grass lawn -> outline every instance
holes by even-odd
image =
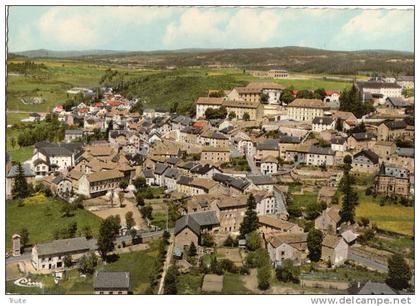
[[[178,282],[177,284],[177,288],[178,294],[199,294],[201,293],[201,289],[203,276],[199,271],[191,271],[191,272],[184,274],[180,274],[177,278]]]
[[[59,281],[59,283],[55,284],[53,276],[51,274],[47,275],[31,275],[30,279],[34,281],[39,281],[43,283],[44,288],[30,288],[22,287],[14,285],[12,281],[7,282],[6,287],[6,292],[10,293],[27,294],[93,294],[93,276],[80,277],[80,273],[75,268],[66,273],[63,280]]]
[[[248,289],[245,287],[240,274],[225,273],[224,276],[222,293],[227,294],[251,294],[252,292]]]
[[[157,259],[158,255],[158,250],[157,248],[159,240],[156,240],[150,244],[151,248],[147,250],[120,254],[118,259],[114,262],[99,266],[97,269],[99,271],[129,271],[131,274],[131,280],[133,293],[138,294],[144,294],[146,290],[149,286],[149,281],[151,276],[155,272],[155,268],[156,264],[160,264]]]
[[[20,123],[22,119],[27,118],[29,117],[29,113],[7,113],[6,118],[7,116],[7,125],[12,124],[12,125],[15,124]]]
[[[293,205],[301,208],[305,208],[308,204],[317,202],[317,194],[307,193],[306,194],[300,195],[292,195],[293,203]]]
[[[393,204],[386,204],[383,206],[378,205],[380,197],[374,198],[371,196],[366,196],[364,192],[359,192],[359,199],[360,203],[356,209],[356,217],[367,217],[370,221],[378,226],[378,228],[398,233],[404,234],[409,236],[413,236],[414,218],[414,207],[405,207],[401,205]]]
[[[379,236],[377,236],[368,242],[369,246],[370,246],[388,251],[395,253],[402,253],[409,257],[414,258],[414,239],[409,238],[405,237],[392,237],[386,238]]]
[[[20,146],[16,143],[14,147],[12,147],[11,143],[11,139],[14,138],[16,142],[19,134],[19,129],[15,128],[7,128],[6,131],[6,149],[7,151],[10,155],[12,161],[21,162],[23,162],[31,158],[33,154],[33,146],[23,147],[18,147]],[[12,114],[15,115],[17,114]]]
[[[29,230],[29,243],[32,244],[52,240],[55,230],[64,228],[72,222],[77,222],[78,230],[82,229],[86,225],[90,226],[95,236],[98,231],[101,219],[90,212],[82,209],[77,209],[71,217],[62,217],[60,210],[63,204],[61,200],[37,195],[24,201],[28,204],[18,207],[19,201],[15,200],[6,201],[6,249],[11,249],[11,236],[25,227]]]
[[[23,147],[18,147],[18,146],[13,149],[11,149],[7,151],[10,155],[11,160],[16,162],[20,162],[22,163],[27,160],[31,158],[33,154],[33,150],[34,150],[33,146]]]

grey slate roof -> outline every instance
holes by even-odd
[[[358,141],[365,141],[371,140],[376,138],[375,134],[367,132],[361,132],[359,133],[354,133],[349,137],[353,136],[352,137]]]
[[[64,143],[58,144],[46,142],[41,142],[36,144],[36,148],[43,154],[49,157],[52,156],[72,156],[74,153],[82,151],[83,147],[84,146],[80,143],[76,142],[72,143]]]
[[[46,256],[50,255],[67,253],[78,252],[87,252],[92,251],[97,249],[97,242],[95,238],[89,239],[84,238],[86,237],[78,237],[74,238],[64,239],[59,240],[55,240],[50,242],[38,244],[35,247],[39,256]]]
[[[312,122],[313,124],[317,124],[330,125],[333,123],[334,119],[333,117],[315,117]]]
[[[201,226],[199,227],[204,227],[217,225],[219,224],[219,220],[218,219],[215,211],[206,211],[202,212],[198,212],[190,214],[190,216]]]
[[[385,283],[381,282],[376,282],[372,281],[368,281],[363,283],[359,282],[359,283],[355,282],[348,290],[350,294],[369,295],[394,295],[398,293],[396,292]]]
[[[260,176],[248,176],[247,178],[255,185],[268,185],[273,184],[275,183],[272,177],[270,176],[258,175]]]
[[[414,76],[401,76],[397,78],[397,81],[410,81],[414,82]]]
[[[119,290],[117,289],[126,290],[130,290],[130,272],[109,272],[101,271],[96,274],[94,285],[94,289],[97,290],[103,289],[104,290]]]
[[[208,164],[202,165],[203,164],[198,164],[189,170],[191,171],[189,172],[194,173],[202,175],[206,174],[209,171],[215,167],[213,166]]]
[[[28,164],[22,164],[22,167],[24,171],[24,176],[27,177],[31,176],[35,176],[35,175],[32,170],[30,165]],[[18,173],[18,167],[17,165],[13,165],[10,170],[8,174],[7,173],[7,177],[15,177]]]
[[[415,150],[414,148],[407,148],[397,147],[396,152],[399,156],[407,157],[411,157],[414,158]]]
[[[176,235],[185,228],[187,227],[198,236],[200,235],[200,226],[194,218],[193,218],[189,215],[185,215],[183,216],[177,220],[176,220],[174,233]]]
[[[358,153],[354,155],[354,158],[359,157],[357,156],[363,155],[365,156],[375,164],[377,164],[379,160],[379,156],[374,152],[369,149],[365,150],[363,150]]]
[[[361,82],[356,82],[357,87],[360,89],[367,88],[371,89],[388,88],[401,88],[401,86],[395,83],[378,82],[374,81],[359,81]]]
[[[154,173],[153,175],[153,170],[151,169],[145,169],[144,171],[143,169],[143,174],[145,178],[155,178]]]
[[[407,126],[406,122],[402,120],[397,120],[395,121],[389,121],[384,123],[390,130],[401,129],[405,129]]]
[[[268,139],[267,140],[261,143],[258,143],[256,147],[258,151],[259,150],[278,150],[279,139]]]
[[[313,145],[310,148],[309,153],[311,154],[328,155],[334,155],[334,151],[329,147],[324,147]]]
[[[204,212],[199,212],[185,215],[178,219],[175,224],[175,235],[182,231],[186,227],[190,228],[192,231],[198,235],[200,235],[201,229],[203,227],[207,227],[216,225],[220,224],[215,211],[206,211]]]
[[[331,144],[337,144],[341,145],[345,143],[346,141],[347,140],[343,137],[336,137],[331,139]]]
[[[163,175],[168,178],[177,179],[179,175],[179,171],[175,168],[167,168]]]
[[[293,136],[283,135],[279,137],[279,143],[290,143],[299,144],[301,141],[299,137]]]
[[[61,181],[66,180],[70,180],[66,178],[61,176],[60,174],[59,176],[55,177],[52,181],[52,183],[56,184],[56,185],[60,183]]]
[[[227,175],[220,173],[215,173],[213,176],[213,180],[214,180],[223,184],[229,187],[232,187],[241,191],[243,191],[249,186],[249,182],[245,179],[237,178]]]
[[[404,107],[408,106],[408,104],[403,98],[397,97],[388,97],[385,101],[391,104],[396,107]]]
[[[83,131],[79,129],[68,129],[66,130],[65,131],[65,135],[82,135],[83,133]]]
[[[169,165],[162,163],[156,163],[155,167],[154,174],[159,175],[163,175],[163,174],[169,166]]]
[[[183,185],[189,185],[193,179],[192,177],[182,176],[178,179],[177,183]]]

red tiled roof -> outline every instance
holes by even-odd
[[[118,101],[112,100],[113,101],[109,101],[106,103],[110,106],[118,106],[124,103]]]
[[[204,127],[207,123],[207,121],[197,121],[193,123],[192,126],[202,128],[200,127]]]
[[[340,92],[339,91],[331,90],[325,90],[325,95],[330,96],[335,93],[340,94]]]

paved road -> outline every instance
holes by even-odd
[[[388,267],[387,265],[374,260],[371,258],[366,256],[362,256],[362,254],[361,253],[356,251],[351,248],[349,248],[348,257],[348,259],[353,261],[358,264],[377,271],[384,273],[388,272]]]
[[[162,276],[160,280],[159,291],[158,289],[158,294],[161,295],[163,294],[164,285],[164,281],[166,274],[167,271],[169,267],[172,256],[174,245],[174,235],[171,234],[169,241],[169,244],[167,252],[166,257],[164,264]]]
[[[246,158],[249,166],[251,170],[252,175],[262,175],[262,174],[259,169],[256,165],[254,160],[253,157],[254,156],[246,155]]]
[[[26,248],[24,252],[24,253],[20,254],[22,255],[18,257],[9,256],[11,257],[6,258],[6,264],[20,262],[18,261],[23,261],[31,259],[32,249],[30,248]]]

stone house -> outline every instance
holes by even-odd
[[[235,113],[236,118],[239,120],[243,120],[245,114],[249,114],[249,120],[256,120],[260,119],[263,115],[263,111],[264,111],[263,105],[259,102],[254,102],[243,100],[226,100],[223,102],[223,106],[225,106],[228,114],[232,113],[231,112]]]
[[[324,117],[324,112],[330,108],[322,101],[317,99],[295,99],[294,101],[287,105],[287,111],[289,119],[297,121],[307,121],[311,122],[317,117]]]
[[[339,214],[340,210],[340,206],[333,206],[326,208],[315,220],[315,225],[314,223],[315,228],[326,232],[334,233],[337,231],[337,227],[339,223],[341,218]]]
[[[226,232],[235,234],[239,234],[240,224],[242,223],[245,212],[247,208],[247,204],[248,196],[242,195],[237,196],[223,196],[218,199],[212,203],[212,209],[215,211],[220,222],[220,232]]]
[[[410,172],[406,169],[392,164],[388,164],[382,163],[380,167],[378,175],[375,178],[375,186],[376,192],[384,194],[388,196],[398,195],[401,196],[408,197],[410,193]]]
[[[50,242],[37,244],[32,249],[32,256],[31,258],[32,264],[36,271],[41,272],[48,272],[56,270],[64,270],[64,256],[71,256],[72,261],[77,261],[84,255],[91,252],[95,252],[97,248],[97,242],[95,238],[87,239],[84,237],[77,237],[68,239],[56,240]]]
[[[78,187],[78,193],[87,197],[94,197],[106,194],[107,191],[118,188],[120,182],[125,178],[123,173],[117,169],[109,170],[87,174],[83,174],[79,180]]]
[[[260,215],[258,218],[260,227],[259,227],[258,231],[262,233],[264,236],[269,235],[276,233],[303,233],[304,229],[297,224],[279,218],[275,216],[269,215]]]
[[[339,265],[343,264],[346,259],[347,261],[348,255],[348,246],[342,237],[327,234],[324,238],[322,244],[322,250],[321,259],[326,262],[330,262],[333,267],[339,266]]]
[[[215,164],[220,164],[224,163],[229,162],[230,158],[230,149],[227,147],[206,147],[202,149],[201,157],[201,161],[203,162]]]
[[[256,145],[256,154],[254,158],[256,162],[257,166],[259,166],[262,160],[263,160],[269,157],[276,159],[279,157],[279,149],[278,144],[279,146],[279,141],[276,139],[268,139],[263,142]]]
[[[367,132],[363,132],[359,133],[354,133],[350,136],[348,137],[347,142],[348,149],[356,150],[367,149],[371,148],[375,145],[376,141],[376,137],[373,133]]]
[[[131,289],[130,272],[115,272],[99,271],[95,273],[94,288],[95,294],[102,295],[126,295],[130,293]]]
[[[283,233],[279,234],[275,234],[270,236],[266,239],[267,250],[273,265],[276,266],[281,265],[283,261],[287,259],[292,260],[295,265],[301,265],[305,259],[307,255],[307,239],[308,233]]]
[[[197,247],[200,242],[201,234],[205,232],[213,232],[218,231],[220,223],[216,212],[212,211],[203,211],[205,212],[200,212],[188,214],[183,216],[176,221],[175,226],[174,232],[175,236],[175,246],[181,249],[185,249],[189,247],[192,241]]]
[[[357,172],[371,174],[375,174],[379,169],[379,157],[376,153],[369,149],[365,150],[363,150],[357,153],[353,156],[352,165],[352,171]]]
[[[395,142],[383,141],[377,141],[372,149],[382,160],[388,160],[390,156],[394,154],[396,151],[396,147],[397,149]]]
[[[398,138],[405,138],[412,139],[414,136],[414,128],[408,126],[404,120],[398,120],[394,121],[389,121],[382,123],[378,126],[378,139],[384,141],[394,140]]]

